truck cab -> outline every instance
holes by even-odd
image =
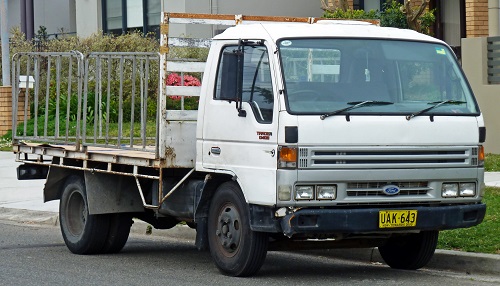
[[[384,259],[394,268],[418,269],[429,261],[436,246],[439,230],[473,226],[481,222],[485,213],[485,205],[480,203],[483,195],[483,170],[485,130],[483,119],[470,87],[450,47],[442,41],[412,31],[381,27],[364,22],[340,21],[319,21],[314,24],[247,24],[230,28],[213,39],[203,83],[198,116],[196,171],[230,175],[234,189],[238,189],[248,206],[251,231],[285,235],[276,241],[290,243],[312,239],[333,239],[340,243],[347,242],[378,246]],[[238,244],[223,234],[238,232],[231,223],[215,223],[210,232],[218,232],[214,244],[219,243],[228,256]],[[224,218],[229,208],[221,211],[217,218]]]

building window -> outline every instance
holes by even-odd
[[[140,1],[136,0],[101,0],[102,8],[103,32],[118,35],[131,31],[142,31],[145,35],[151,32],[154,32],[158,38],[161,13],[161,0],[144,0]]]
[[[353,9],[356,10],[363,10],[364,8],[364,0],[354,0],[353,3]]]

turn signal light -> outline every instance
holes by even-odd
[[[478,165],[480,166],[484,166],[484,161],[485,157],[484,146],[480,145],[478,149]]]
[[[296,168],[297,164],[297,148],[287,147],[281,147],[279,154],[279,160],[278,164],[280,168]]]

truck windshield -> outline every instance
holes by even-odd
[[[424,115],[479,115],[479,110],[471,91],[452,53],[447,46],[434,43],[396,40],[352,39],[283,39],[278,42],[286,95],[287,109],[292,114],[328,114],[334,112],[338,114],[368,114],[406,115],[414,114],[440,102],[447,101],[460,102],[460,104],[442,104],[425,111]],[[363,101],[389,102],[394,104],[372,104],[342,112],[336,112],[351,106],[349,102],[365,102]]]

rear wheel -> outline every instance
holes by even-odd
[[[124,213],[114,213],[109,215],[110,222],[108,234],[103,247],[100,253],[116,253],[120,252],[125,245],[128,239],[131,227],[133,223],[131,215]]]
[[[268,243],[268,235],[264,233],[255,232],[250,229],[250,222],[248,213],[248,207],[238,185],[233,182],[228,182],[221,185],[218,189],[213,198],[209,209],[208,224],[208,236],[210,251],[213,259],[216,265],[222,273],[232,276],[249,276],[255,274],[261,267],[264,262],[266,256]]]
[[[75,254],[92,254],[101,252],[105,243],[108,234],[109,226],[109,215],[90,215],[88,212],[88,207],[84,181],[82,177],[76,176],[70,176],[66,182],[61,197],[59,210],[60,218],[60,226],[63,238],[68,249]]]
[[[413,234],[391,238],[384,246],[379,247],[379,251],[383,259],[390,267],[398,269],[415,270],[425,266],[431,259],[436,249],[438,237],[438,231],[423,231],[417,234]]]

